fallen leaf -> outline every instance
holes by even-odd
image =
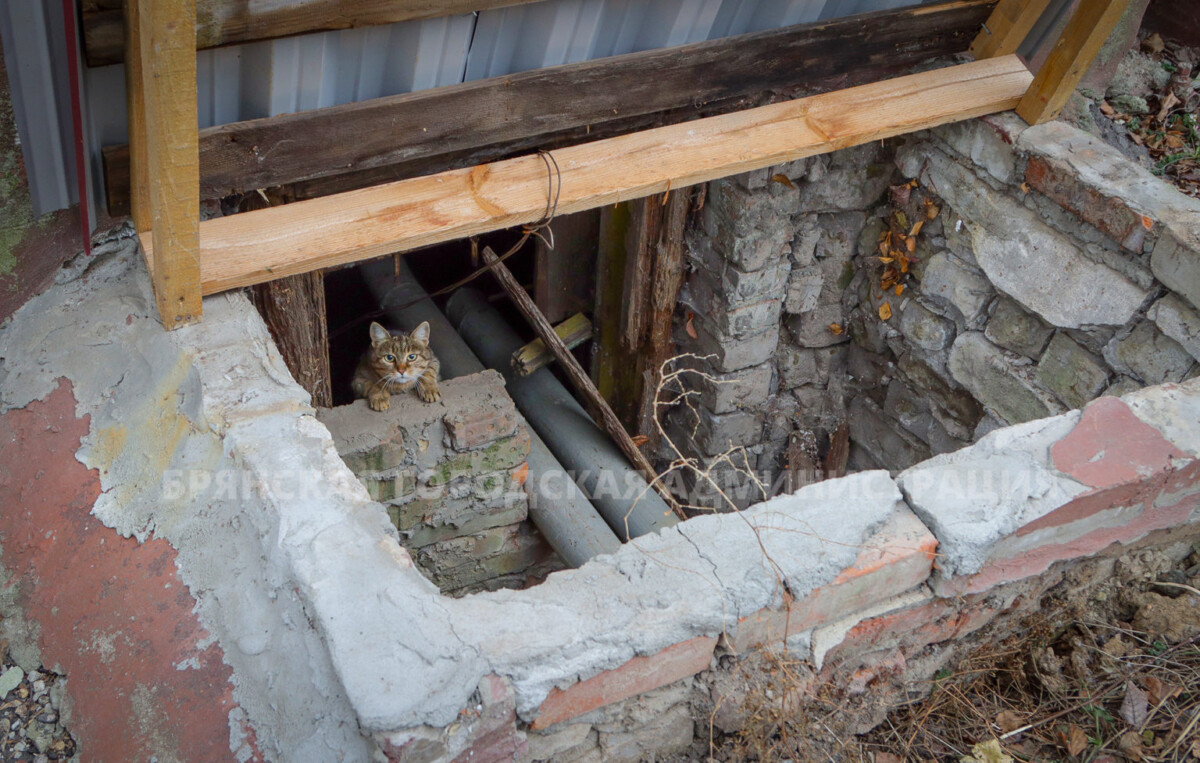
[[[1099,108],[1102,113],[1106,116],[1112,117],[1116,113],[1112,106],[1106,101],[1101,101]]]
[[[1147,694],[1131,682],[1127,684],[1125,694],[1118,714],[1130,727],[1139,728],[1147,721],[1149,714],[1149,706]]]
[[[780,173],[772,176],[771,178],[774,182],[782,184],[789,188],[795,189],[793,182],[785,175]]]
[[[1154,676],[1150,676],[1145,679],[1146,686],[1149,700],[1152,705],[1157,706],[1170,699],[1178,695],[1182,692],[1182,687],[1166,682]]]
[[[890,263],[894,262],[894,258],[885,256],[881,256],[879,259],[882,263]]]
[[[1118,750],[1127,758],[1136,762],[1143,760],[1144,750],[1140,736],[1135,731],[1126,731],[1120,738],[1117,743]]]
[[[1172,149],[1179,149],[1184,147],[1185,143],[1182,137],[1174,132],[1166,134],[1165,141],[1167,148]]]
[[[902,210],[896,210],[893,214],[896,222],[901,230],[906,230],[910,227],[907,216]]]
[[[912,188],[911,184],[906,183],[902,185],[890,186],[889,190],[893,204],[900,206],[908,205]]]
[[[929,220],[935,219],[940,212],[940,208],[930,199],[926,198],[924,201],[926,218]]]
[[[996,723],[1003,733],[1009,733],[1024,725],[1023,721],[1015,712],[1006,710],[998,714],[996,718]]]
[[[841,324],[835,323],[831,323],[828,327],[831,333],[835,335],[840,335],[844,332],[844,328]]]
[[[885,301],[879,308],[878,313],[881,320],[886,321],[892,317],[892,310],[889,303]]]
[[[1071,724],[1065,732],[1061,730],[1057,733],[1059,744],[1072,756],[1077,756],[1085,750],[1088,744],[1087,736],[1078,726]]]
[[[907,236],[911,239],[917,236],[922,228],[925,222],[924,220],[918,220],[912,227]]]
[[[689,312],[687,316],[685,327],[686,333],[693,339],[698,339],[698,334],[693,324],[694,313]]]
[[[1196,758],[1200,760],[1200,737],[1193,741],[1191,751],[1191,755]]]
[[[1004,752],[998,740],[992,739],[985,742],[979,743],[974,746],[970,755],[961,758],[961,763],[1013,763],[1013,758]]]
[[[1027,182],[1022,182],[1020,185],[1021,192],[1026,194],[1030,192],[1030,187]]]
[[[635,446],[640,447],[648,442],[649,438],[645,435],[636,435],[631,437],[632,442]]]
[[[886,256],[889,251],[889,242],[885,240],[880,242],[879,246],[879,250],[882,255]]]
[[[1152,55],[1157,55],[1163,52],[1165,46],[1162,37],[1156,32],[1146,38],[1141,45],[1143,51]]]
[[[900,757],[891,753],[885,752],[878,752],[874,754],[874,763],[904,763],[903,759]]]
[[[911,253],[915,251],[916,239],[914,238],[909,238],[905,240],[905,245],[908,252]]]
[[[894,288],[894,294],[899,297],[903,292],[905,288],[905,284],[896,284]]]
[[[1162,100],[1161,106],[1156,118],[1160,122],[1164,122],[1171,109],[1180,103],[1180,99],[1172,92],[1168,91]]]

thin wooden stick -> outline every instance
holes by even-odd
[[[578,362],[555,332],[553,327],[509,270],[489,246],[482,249],[484,259],[499,282],[565,371],[574,386],[585,397],[592,410],[599,411],[599,419],[595,422],[612,437],[625,455],[645,478],[660,494],[666,503],[682,518],[687,517],[676,500],[657,480],[657,475],[648,461],[639,449]]]

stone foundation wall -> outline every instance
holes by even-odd
[[[682,451],[705,467],[735,448],[730,460],[714,470],[739,508],[762,499],[743,471],[755,470],[764,486],[777,485],[781,472],[823,468],[831,437],[844,422],[850,431],[850,471],[884,467],[894,473],[935,455],[956,450],[995,429],[1079,408],[1095,398],[1195,376],[1200,345],[1200,206],[1098,140],[1061,122],[1029,128],[1013,114],[1001,114],[711,183],[696,226],[687,239],[691,271],[681,297],[675,336],[682,351],[702,356],[699,403],[671,412],[672,431]],[[707,504],[729,509],[724,499],[710,495]]]
[[[519,588],[536,583],[564,565],[528,519],[529,497],[524,488],[528,473],[529,436],[497,371],[487,371],[440,382],[442,400],[429,404],[411,394],[395,395],[387,412],[371,411],[364,400],[318,412],[318,417],[330,430],[340,455],[374,500],[383,503],[404,544],[419,567],[445,593],[456,596],[504,587]]]

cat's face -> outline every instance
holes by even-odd
[[[415,382],[429,366],[432,356],[428,343],[430,326],[428,322],[423,322],[409,334],[394,336],[379,324],[373,322],[370,326],[371,346],[369,357],[371,367],[379,377],[400,384]]]

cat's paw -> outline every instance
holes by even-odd
[[[440,391],[435,385],[431,385],[417,384],[417,393],[421,400],[428,403],[438,402],[441,398]]]
[[[390,405],[390,395],[384,393],[379,394],[372,394],[368,399],[368,404],[371,409],[377,411],[385,411],[389,409]]]

